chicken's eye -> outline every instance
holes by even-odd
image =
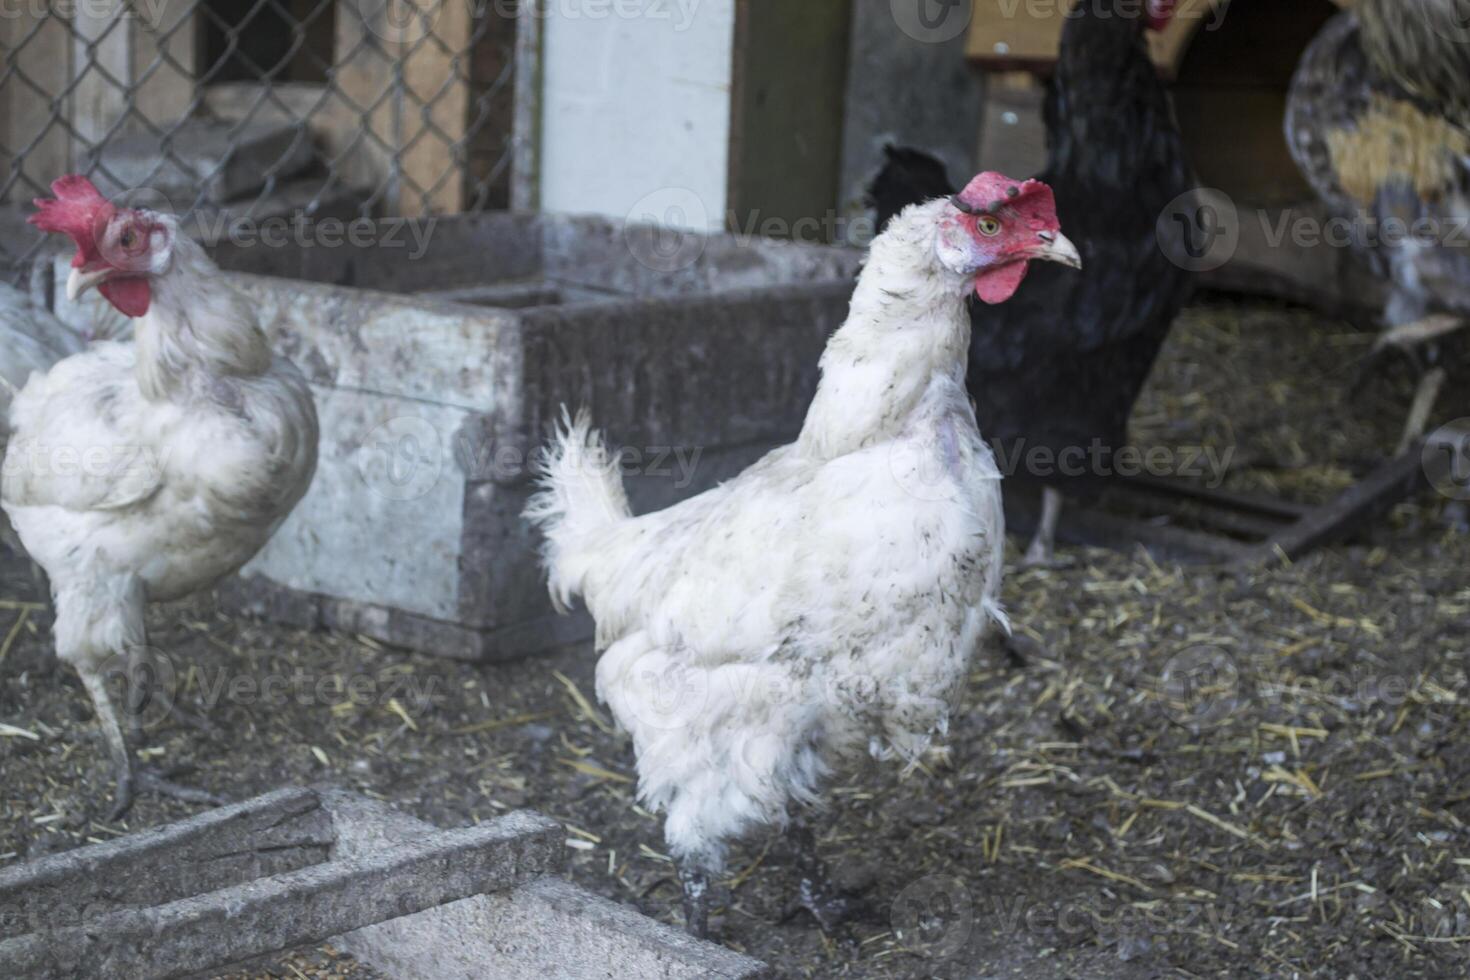
[[[128,229],[121,235],[120,243],[123,248],[132,248],[136,240],[136,236],[132,230]]]
[[[1001,229],[1001,224],[999,220],[991,216],[982,216],[977,221],[977,228],[981,234],[987,237],[993,237],[999,233]]]

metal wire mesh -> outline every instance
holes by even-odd
[[[0,207],[0,267],[22,270],[42,249],[42,239],[22,224],[28,203],[62,173],[85,172],[109,196],[130,195],[183,216],[235,221],[294,215],[342,217],[437,214],[508,207],[513,150],[516,1],[493,0],[0,0]]]

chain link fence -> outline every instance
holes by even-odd
[[[42,250],[42,239],[23,223],[31,201],[62,173],[86,172],[104,193],[199,220],[205,229],[286,216],[345,218],[442,214],[509,207],[514,159],[518,0],[0,0],[0,47],[5,55],[0,81],[0,269],[17,278]]]

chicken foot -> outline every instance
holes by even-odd
[[[154,769],[137,765],[130,751],[109,692],[105,675],[93,665],[78,667],[81,680],[93,703],[115,773],[114,805],[108,816],[108,822],[116,822],[128,813],[139,791],[196,804],[221,805],[226,801],[212,793],[174,783]],[[138,700],[130,693],[128,698],[130,727],[136,727]]]
[[[787,921],[802,910],[809,912],[824,934],[831,935],[844,923],[862,914],[866,909],[866,903],[856,897],[843,892],[831,883],[829,871],[819,855],[815,833],[805,823],[798,821],[793,823],[790,839],[795,852],[796,865],[801,875],[797,896],[788,905],[782,918]]]
[[[1048,567],[1055,563],[1055,539],[1063,504],[1063,497],[1061,492],[1051,487],[1044,487],[1042,493],[1042,514],[1036,531],[1023,559],[1023,567]]]

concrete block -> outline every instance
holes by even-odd
[[[480,286],[472,286],[421,293],[425,298],[473,305],[513,309],[560,304],[563,300],[562,292],[558,287],[546,282],[530,282]]]
[[[0,872],[0,905],[10,938],[0,939],[0,975],[41,979],[83,976],[146,978],[181,977],[326,939],[333,935],[476,895],[514,887],[547,874],[562,857],[562,833],[557,822],[530,812],[515,813],[475,827],[440,832],[424,825],[413,838],[388,839],[354,833],[353,796],[340,791],[284,790],[248,802],[210,812],[169,827],[46,858]]]
[[[710,943],[706,943],[555,877],[545,877],[503,893],[478,896],[339,936],[332,943],[394,980],[523,980],[615,978],[619,980],[751,980],[773,976],[763,963]],[[388,842],[417,839],[432,827],[368,799],[354,798],[346,836],[377,848]]]
[[[274,176],[279,186],[306,169],[317,158],[309,128],[260,122],[245,124],[237,130],[235,124],[192,119],[173,130],[167,151],[158,135],[143,134],[111,140],[93,156],[94,182],[107,197],[144,187],[167,198],[176,211],[183,212],[201,195],[207,201],[220,205],[258,192],[265,186],[268,175]]]

